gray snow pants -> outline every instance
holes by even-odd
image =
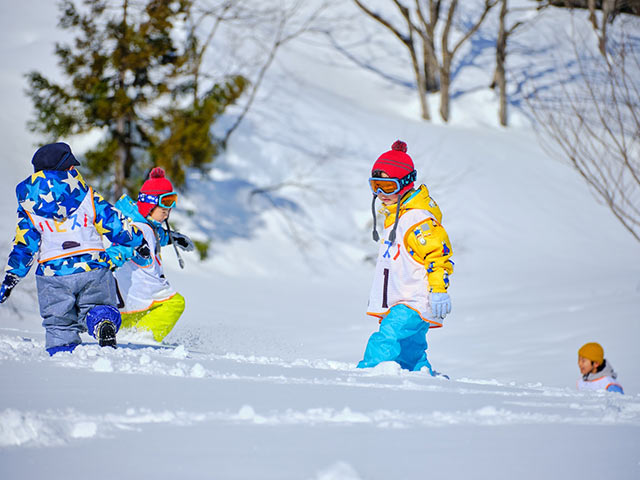
[[[118,302],[115,280],[109,268],[100,268],[91,271],[62,276],[36,276],[40,313],[43,320],[42,324],[46,331],[46,349],[65,345],[81,343],[80,333],[87,331],[86,322],[86,313],[96,305],[111,305],[116,306]]]

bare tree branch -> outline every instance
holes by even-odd
[[[604,56],[598,44],[599,54],[589,55],[585,40],[574,36],[572,45],[580,80],[578,88],[561,84],[562,95],[555,100],[556,105],[552,105],[538,94],[528,99],[529,106],[543,135],[544,145],[553,152],[553,145],[582,177],[623,226],[636,240],[640,241],[640,162],[638,158],[640,151],[640,90],[639,86],[640,70],[640,48],[623,24],[618,32],[610,29],[608,35],[617,36]],[[600,39],[600,33],[594,32]]]
[[[300,27],[286,34],[286,29],[289,22],[301,4],[297,3],[291,10],[284,10],[280,13],[280,17],[277,26],[274,40],[263,63],[259,70],[256,78],[252,83],[252,87],[249,97],[242,110],[232,125],[225,134],[222,140],[222,144],[226,145],[230,137],[238,127],[247,114],[255,100],[258,91],[266,73],[272,64],[280,47],[293,39],[298,37],[308,31],[310,27],[314,22],[327,7],[327,3],[323,3],[310,14],[305,20]]]

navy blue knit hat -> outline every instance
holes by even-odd
[[[69,145],[65,143],[59,142],[42,146],[36,151],[32,159],[32,163],[34,167],[34,173],[43,170],[58,170],[62,171],[67,169],[72,166],[76,166],[80,164],[72,153]]]

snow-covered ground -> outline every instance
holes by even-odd
[[[0,478],[126,478],[363,480],[389,478],[533,478],[638,479],[640,470],[640,246],[595,199],[576,173],[543,152],[524,114],[513,109],[513,128],[497,128],[495,97],[484,89],[493,64],[491,50],[480,43],[464,57],[467,71],[456,82],[451,125],[420,122],[413,93],[355,67],[317,42],[290,43],[267,78],[258,102],[207,179],[194,173],[175,219],[185,233],[212,240],[209,259],[201,263],[188,254],[184,271],[178,268],[171,250],[165,252],[166,275],[187,300],[186,312],[163,346],[133,335],[119,335],[120,349],[100,349],[89,339],[72,354],[46,355],[32,274],[18,286],[0,312]],[[371,163],[399,137],[407,142],[422,181],[441,205],[454,250],[453,311],[443,328],[429,332],[429,358],[436,369],[451,375],[451,381],[403,371],[388,363],[366,372],[354,369],[377,322],[364,316],[376,245],[371,240],[370,195],[366,182]],[[21,74],[33,68],[53,72],[51,39],[56,38],[54,2],[26,2],[0,18],[0,49],[4,67],[0,76],[2,158],[0,255],[7,255],[14,232],[14,186],[28,174],[35,139],[24,128],[30,113]],[[586,341],[601,342],[627,394],[577,393],[577,349]],[[548,72],[544,45],[525,47],[548,37],[533,29],[521,36],[513,58],[514,76]],[[537,27],[553,31],[557,15],[549,17]],[[510,96],[517,107],[519,90]]]

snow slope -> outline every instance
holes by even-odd
[[[640,323],[640,247],[595,199],[575,173],[543,152],[524,114],[513,109],[514,128],[497,128],[494,97],[482,88],[491,72],[490,48],[472,49],[464,57],[470,75],[456,80],[452,125],[419,122],[413,93],[356,68],[318,41],[290,43],[268,76],[259,101],[207,178],[194,173],[175,219],[184,232],[212,240],[210,259],[201,263],[186,254],[186,269],[180,271],[170,250],[165,253],[167,276],[187,300],[187,311],[163,346],[134,335],[119,335],[119,350],[101,350],[90,339],[73,353],[50,358],[45,354],[32,274],[20,284],[0,312],[0,478],[78,478],[166,478],[363,480],[387,478],[539,478],[634,479],[640,477]],[[420,176],[442,207],[456,262],[451,289],[454,310],[442,329],[429,332],[429,357],[436,369],[451,375],[451,381],[403,371],[388,363],[366,372],[354,368],[376,323],[364,315],[376,246],[371,239],[370,195],[366,181],[372,161],[398,137],[407,142]],[[49,39],[56,38],[53,4],[13,6],[2,18],[2,56],[7,66],[1,75],[3,156],[0,213],[5,232],[0,254],[9,253],[15,204],[12,188],[27,174],[35,140],[23,127],[29,112],[20,75],[29,69],[54,69]],[[576,350],[588,340],[602,342],[627,394],[577,393]],[[543,72],[544,46],[519,49],[514,76]],[[520,36],[521,46],[540,42],[537,29]],[[541,26],[552,31],[561,19],[548,17]],[[515,108],[521,92],[511,94]]]

